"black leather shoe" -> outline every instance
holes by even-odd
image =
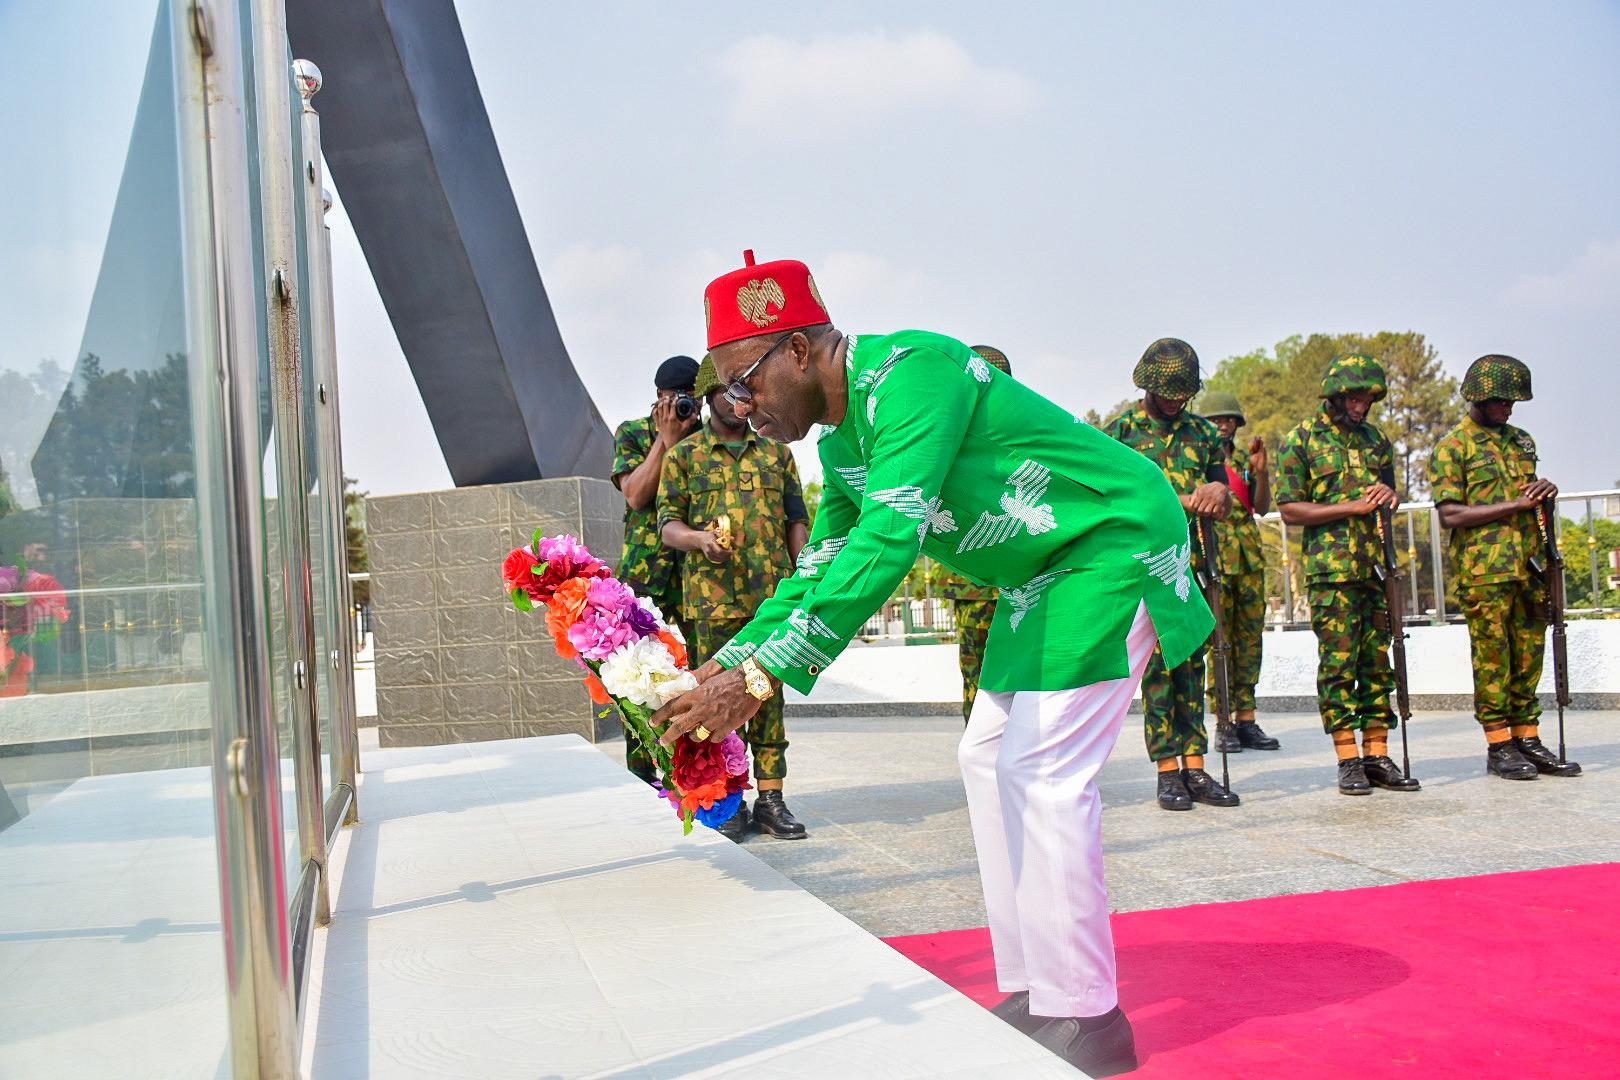
[[[1387,755],[1364,756],[1361,760],[1364,775],[1373,786],[1394,791],[1417,791],[1421,789],[1421,783],[1415,778],[1407,778]]]
[[[1158,772],[1157,801],[1162,809],[1173,811],[1192,810],[1192,800],[1184,782],[1180,770]]]
[[[1486,768],[1487,773],[1511,780],[1536,780],[1539,774],[1536,764],[1523,755],[1512,738],[1506,741],[1488,745]]]
[[[1369,795],[1372,789],[1360,757],[1339,760],[1338,765],[1338,789],[1341,794],[1356,796]]]
[[[1578,763],[1571,761],[1559,762],[1558,758],[1543,744],[1539,737],[1513,739],[1522,757],[1532,763],[1540,774],[1559,776],[1574,776],[1582,773],[1582,768]]]
[[[752,813],[754,827],[759,831],[778,839],[801,839],[807,837],[807,831],[786,806],[780,790],[761,791],[753,806]]]
[[[1216,806],[1238,806],[1241,800],[1204,770],[1205,769],[1183,769],[1183,780],[1188,794],[1194,801]]]
[[[717,828],[717,832],[735,843],[741,843],[749,830],[749,813],[747,804],[744,802],[739,804],[737,811],[732,818]]]
[[[1036,1016],[1030,1012],[1028,991],[1021,991],[1013,994],[991,1010],[993,1014],[1026,1035],[1032,1035],[1053,1018]]]
[[[1239,734],[1236,729],[1242,725],[1233,724],[1228,726],[1227,733],[1223,734],[1218,731],[1214,743],[1214,751],[1229,754],[1242,752],[1244,745]]]
[[[1256,721],[1240,722],[1235,725],[1238,739],[1242,746],[1248,749],[1271,751],[1280,750],[1280,742],[1277,738],[1267,735]]]
[[[1102,1078],[1132,1071],[1138,1066],[1132,1028],[1123,1011],[1116,1007],[1111,1013],[1099,1018],[1062,1018],[1050,1020],[1033,1034],[1036,1041],[1090,1077]]]

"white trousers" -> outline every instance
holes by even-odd
[[[958,750],[985,898],[999,988],[1004,992],[1027,990],[1033,1015],[1058,1017],[1102,1015],[1117,1006],[1116,968],[1102,853],[1101,799],[1096,780],[1116,741],[1158,638],[1143,604],[1128,636],[1130,676],[1065,691],[980,692]]]

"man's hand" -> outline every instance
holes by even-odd
[[[666,448],[673,446],[691,432],[696,417],[691,421],[682,421],[676,416],[674,398],[667,398],[656,401],[652,413],[652,418],[659,436]]]
[[[1518,501],[1522,508],[1528,510],[1537,509],[1542,502],[1550,498],[1556,498],[1559,489],[1551,481],[1544,479],[1535,479],[1525,484],[1523,493]]]
[[[715,660],[710,659],[693,672],[699,684],[701,685],[717,675],[721,674],[726,670]]]
[[[1377,482],[1365,491],[1362,497],[1356,501],[1357,512],[1364,515],[1373,513],[1379,509],[1386,507],[1392,510],[1399,506],[1399,500],[1394,490],[1382,482]]]
[[[711,562],[720,563],[730,562],[734,554],[733,550],[729,547],[722,545],[716,532],[712,530],[705,530],[700,533],[698,548]]]
[[[748,692],[742,672],[738,668],[710,675],[695,689],[686,693],[650,717],[651,726],[666,728],[660,738],[661,745],[671,746],[680,738],[687,737],[701,725],[709,732],[709,742],[720,742],[727,735],[741,727],[756,713],[762,703]]]
[[[1268,462],[1268,455],[1265,443],[1263,438],[1256,436],[1251,440],[1248,448],[1250,467],[1253,474],[1262,475],[1266,473]]]
[[[1211,482],[1200,486],[1189,496],[1187,508],[1197,514],[1209,517],[1223,517],[1230,511],[1230,500],[1229,491],[1224,483]]]

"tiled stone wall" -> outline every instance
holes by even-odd
[[[380,742],[382,746],[409,746],[567,733],[600,738],[577,666],[557,658],[540,612],[517,613],[503,591],[499,570],[505,555],[539,529],[546,534],[569,533],[580,537],[594,554],[616,567],[622,548],[624,502],[610,482],[591,478],[563,478],[367,499],[367,511]]]

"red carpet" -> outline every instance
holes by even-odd
[[[1122,1001],[1136,1030],[1142,1077],[1296,1078],[1311,1077],[1555,1077],[1565,1080],[1620,1077],[1620,864],[1610,863],[1119,914],[1113,917]],[[987,930],[978,929],[887,939],[890,945],[988,1008],[998,1002]]]

